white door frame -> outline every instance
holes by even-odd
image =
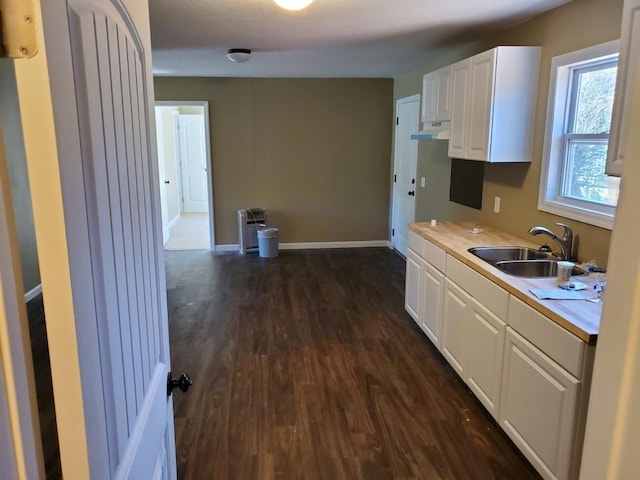
[[[391,219],[390,238],[390,245],[394,248],[394,239],[391,231],[394,227],[396,220],[394,213],[395,203],[395,195],[396,183],[392,181],[390,212]],[[394,118],[398,119],[400,105],[410,103],[416,102],[420,105],[421,94],[416,94],[411,96],[402,98],[396,101],[395,114]],[[393,166],[392,175],[395,175],[398,152],[398,142],[396,136],[397,130],[397,126],[394,126],[394,147]],[[414,178],[416,177],[417,169],[417,150],[416,148],[415,170],[413,173]],[[414,195],[412,200],[414,204],[414,221],[415,219],[415,202],[416,196]],[[415,191],[417,194],[417,182],[416,180]]]
[[[162,125],[159,123],[160,117],[156,108],[154,108],[154,112],[156,115],[155,121],[156,129],[156,135],[158,150],[157,154],[160,185],[159,183],[160,193],[162,227],[163,245],[165,245],[169,239],[169,228],[167,198],[166,183],[166,168],[165,153],[163,148],[159,148],[164,144],[164,135]]]
[[[24,295],[17,236],[4,149],[2,123],[0,120],[0,461],[3,476],[21,479],[44,478],[45,474],[41,442],[39,420],[30,339]]]
[[[214,212],[213,179],[213,171],[211,155],[211,139],[210,132],[209,109],[209,101],[156,101],[155,105],[160,107],[181,106],[196,106],[203,107],[205,126],[206,161],[208,174],[207,177],[207,182],[209,202],[209,210],[208,208],[209,219],[210,250],[214,251],[216,246],[215,237],[215,225],[214,220],[215,216]]]

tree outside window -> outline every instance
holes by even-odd
[[[598,203],[615,207],[617,203],[619,190],[619,178],[604,175],[617,71],[617,60],[573,69],[572,96],[568,125],[568,131],[565,137],[565,172],[562,184],[562,195],[571,198]]]

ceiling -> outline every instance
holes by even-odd
[[[515,25],[571,0],[315,0],[306,10],[295,12],[283,10],[271,0],[150,0],[150,10],[154,74],[164,76],[252,77],[388,77],[423,65],[433,56],[492,31],[496,31]],[[253,57],[246,63],[231,63],[225,56],[229,48],[247,48],[253,51]]]

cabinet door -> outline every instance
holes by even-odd
[[[435,108],[434,115],[436,121],[446,121],[450,120],[451,87],[451,66],[448,66],[436,71],[436,85]]]
[[[436,120],[437,84],[437,76],[435,71],[424,75],[423,77],[422,100],[422,112],[421,121],[424,123],[430,123]]]
[[[464,359],[466,344],[466,335],[469,313],[469,308],[470,296],[463,290],[450,280],[445,278],[443,301],[443,308],[440,351],[443,355],[460,376],[463,376],[464,364]]]
[[[496,48],[477,55],[471,58],[470,69],[469,109],[467,122],[466,149],[466,159],[488,161],[490,157],[491,116],[492,112]]]
[[[420,295],[422,290],[421,286],[422,272],[422,260],[412,249],[407,249],[406,266],[405,291],[405,308],[414,320],[420,325],[420,318],[419,314],[420,310]]]
[[[465,380],[468,385],[489,412],[497,419],[498,415],[506,329],[506,324],[495,315],[473,298],[470,298],[470,309],[471,313],[469,319],[467,352],[465,360]]]
[[[468,88],[470,77],[470,59],[466,59],[451,66],[451,114],[450,135],[448,147],[448,155],[452,158],[465,158],[466,150],[466,134],[468,99]]]
[[[606,173],[609,175],[620,176],[622,172],[629,120],[630,110],[634,93],[634,83],[640,57],[640,0],[626,0],[624,6],[621,30],[621,42],[612,119],[611,132],[607,157]]]
[[[523,453],[543,476],[550,479],[569,479],[577,402],[581,383],[533,345],[510,328],[507,328],[505,355],[499,421],[501,426]]]
[[[422,292],[421,294],[422,306],[420,326],[436,347],[440,347],[440,329],[442,314],[442,304],[444,284],[444,275],[429,263],[425,261],[423,264],[422,275]]]

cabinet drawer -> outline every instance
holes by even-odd
[[[445,261],[446,253],[440,248],[425,239],[416,233],[410,230],[408,237],[408,247],[433,266],[442,272],[445,272]]]
[[[412,250],[420,256],[423,257],[423,250],[424,238],[419,235],[413,231],[409,230],[408,235],[408,248]]]
[[[423,258],[432,265],[443,273],[445,270],[445,265],[446,253],[441,249],[427,240],[424,240],[423,251]]]
[[[507,317],[509,301],[509,293],[494,283],[450,255],[446,255],[446,276],[450,278],[479,302],[487,308],[499,318],[506,321]]]
[[[508,321],[509,325],[573,375],[581,380],[583,374],[582,367],[588,345],[579,338],[558,325],[517,298],[511,296],[509,303],[509,312]]]

